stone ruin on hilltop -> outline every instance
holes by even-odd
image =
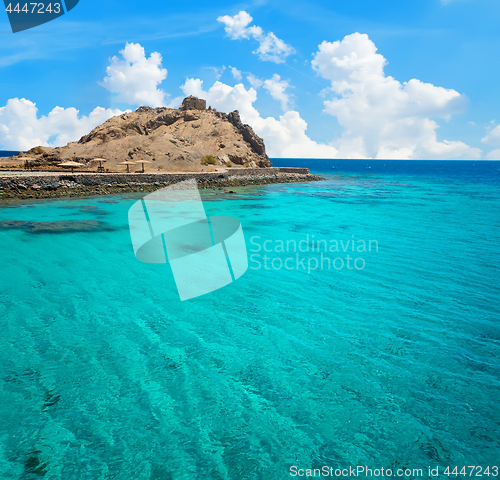
[[[179,110],[202,110],[202,111],[206,110],[206,100],[202,99],[199,98],[191,95],[185,98],[184,99],[180,107],[179,106]]]

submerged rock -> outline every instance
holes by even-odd
[[[63,221],[41,222],[36,222],[9,220],[0,221],[0,230],[19,229],[26,230],[32,233],[67,233],[84,232],[107,231],[113,231],[117,229],[103,222],[90,220],[84,221]]]

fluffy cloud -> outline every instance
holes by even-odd
[[[207,103],[221,111],[229,112],[238,109],[243,122],[250,124],[258,135],[264,138],[268,155],[272,157],[315,158],[334,158],[337,154],[337,150],[333,146],[317,144],[306,135],[307,124],[296,111],[288,111],[278,119],[271,117],[263,118],[252,104],[257,100],[257,91],[252,87],[247,90],[242,83],[231,86],[218,81],[207,91],[203,91],[203,80],[190,78],[181,88],[186,95],[200,96],[207,99]]]
[[[256,89],[260,88],[263,84],[265,82],[251,73],[247,75],[247,79],[251,86]]]
[[[253,18],[245,11],[241,11],[233,16],[226,15],[218,17],[216,20],[224,24],[225,31],[229,38],[233,40],[254,38],[259,44],[259,48],[252,53],[259,55],[259,58],[264,61],[270,61],[276,63],[283,63],[287,56],[295,52],[294,48],[277,37],[273,32],[265,33],[261,27],[257,26],[247,26],[252,22]]]
[[[231,16],[227,15],[218,17],[217,21],[218,21],[224,24],[226,33],[229,37],[234,40],[244,38],[249,39],[251,34],[257,27],[246,27],[251,23],[253,19],[248,13],[244,11],[240,11],[237,15]]]
[[[287,57],[295,51],[291,46],[287,44],[282,40],[278,38],[275,34],[271,32],[264,35],[261,31],[256,35],[253,36],[260,42],[259,48],[252,53],[258,54],[261,60],[266,61],[270,61],[276,63],[283,63]]]
[[[432,117],[447,119],[453,114],[464,110],[466,98],[454,90],[435,86],[415,79],[402,83],[384,73],[386,61],[366,34],[355,33],[346,37],[341,41],[323,42],[314,56],[312,66],[322,77],[330,81],[333,98],[324,102],[326,112],[336,117],[345,130],[337,144],[340,156],[348,158],[357,157],[418,159],[480,158],[482,151],[458,141],[438,141],[436,132],[439,126]]]
[[[131,105],[145,105],[153,107],[162,106],[166,103],[165,98],[166,94],[163,90],[158,89],[158,85],[167,77],[167,70],[162,67],[162,57],[158,52],[154,52],[147,58],[143,47],[139,44],[127,43],[124,49],[120,51],[121,59],[114,55],[111,59],[111,63],[106,70],[107,75],[100,84],[112,93],[117,93],[119,101],[127,103]]]
[[[285,92],[290,86],[289,82],[281,79],[280,75],[274,74],[271,79],[264,80],[250,73],[246,77],[252,87],[257,90],[259,88],[263,86],[265,90],[269,93],[274,100],[280,102],[282,110],[285,112],[289,109],[289,105],[291,102],[290,95]],[[235,79],[241,81],[241,77]]]
[[[488,160],[500,160],[500,149],[495,149],[487,154],[485,157]]]
[[[489,144],[490,144],[496,147],[500,147],[500,125],[499,125],[492,129],[481,141],[484,143]]]
[[[115,115],[123,113],[119,110],[114,110],[97,107],[87,116],[79,116],[79,111],[73,107],[67,108],[55,107],[48,115],[38,117],[38,111],[36,104],[26,99],[13,98],[8,100],[5,106],[0,108],[0,146],[4,149],[11,150],[26,150],[37,145],[60,146],[64,145],[70,141],[75,141],[98,125]]]
[[[236,68],[234,67],[229,67],[231,68],[231,72],[235,80],[240,81],[242,78],[242,72]]]
[[[495,127],[491,131],[490,129],[488,133],[481,141],[486,144],[492,145],[494,147],[500,147],[500,129],[500,125]],[[498,148],[486,154],[485,158],[489,160],[500,160],[500,148]]]
[[[274,74],[272,78],[264,81],[263,86],[268,92],[272,98],[280,102],[282,110],[286,112],[288,108],[290,101],[289,95],[286,93],[286,89],[289,87],[289,83],[285,80],[281,80],[281,76]]]

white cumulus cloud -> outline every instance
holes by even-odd
[[[260,88],[263,85],[264,81],[253,74],[249,73],[246,77],[251,86],[256,89]]]
[[[235,80],[240,81],[242,78],[242,72],[235,67],[229,67],[231,68],[231,72]]]
[[[290,102],[290,98],[286,91],[289,86],[288,81],[282,80],[278,74],[274,74],[272,78],[264,81],[263,86],[268,92],[272,98],[280,102],[282,110],[286,112],[288,108]]]
[[[500,149],[495,149],[487,154],[485,157],[488,160],[500,160]]]
[[[330,145],[319,144],[308,137],[306,133],[307,124],[296,111],[288,111],[277,119],[270,117],[263,118],[253,105],[257,98],[257,92],[252,86],[247,90],[242,83],[232,86],[216,81],[208,91],[203,91],[203,80],[191,78],[186,80],[185,84],[181,87],[185,95],[193,95],[207,99],[207,104],[221,111],[228,112],[235,110],[239,110],[242,121],[251,125],[255,132],[265,140],[267,154],[271,157],[310,158],[332,158],[337,156],[337,150]]]
[[[167,70],[162,67],[162,57],[158,52],[154,52],[147,58],[145,52],[144,47],[136,43],[127,43],[122,51],[120,51],[121,58],[114,56],[111,59],[111,63],[106,70],[107,75],[100,84],[110,92],[118,94],[118,100],[133,105],[145,105],[153,107],[163,106],[167,102],[165,101],[166,93],[157,87],[167,76]]]
[[[37,145],[58,146],[64,145],[71,141],[77,140],[91,130],[111,117],[123,113],[119,110],[114,110],[97,107],[87,116],[80,116],[78,110],[72,107],[68,108],[56,107],[46,116],[38,116],[38,110],[36,104],[24,98],[13,98],[8,100],[6,105],[0,108],[0,147],[9,150],[27,150]]]
[[[218,21],[224,24],[226,33],[230,38],[234,40],[244,38],[248,39],[250,36],[250,28],[246,26],[251,23],[253,19],[250,14],[244,11],[240,11],[240,12],[232,17],[228,15],[218,17],[217,21]]]
[[[332,99],[325,101],[325,112],[337,117],[339,124],[346,129],[337,144],[340,157],[424,159],[454,159],[481,158],[481,149],[473,148],[460,141],[438,141],[437,136],[438,123],[433,118],[449,119],[452,114],[460,112],[465,108],[466,98],[455,90],[438,87],[415,79],[402,83],[390,76],[385,76],[384,67],[387,62],[366,34],[354,33],[345,37],[342,41],[322,42],[311,63],[315,71],[331,82]]]
[[[250,14],[244,11],[240,11],[239,13],[233,16],[225,15],[217,18],[218,21],[224,24],[225,31],[229,38],[233,40],[244,39],[248,39],[252,38],[259,43],[259,47],[253,53],[259,55],[259,58],[264,61],[270,61],[276,63],[283,63],[287,56],[296,52],[293,47],[277,37],[273,32],[265,33],[261,27],[257,26],[248,26],[253,20]]]
[[[496,126],[496,127],[489,131],[487,135],[481,140],[483,143],[490,144],[496,147],[500,147],[500,125]]]

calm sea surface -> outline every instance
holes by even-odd
[[[6,157],[15,156],[20,152],[18,151],[14,151],[0,150],[0,158],[2,157]]]
[[[446,466],[500,466],[500,162],[307,161],[281,159],[274,164],[308,166],[327,180],[320,182],[235,188],[236,193],[203,191],[206,213],[238,217],[243,226],[249,257],[249,269],[237,282],[205,296],[180,302],[169,266],[140,263],[133,257],[126,212],[140,196],[131,195],[11,204],[0,208],[0,479],[9,479],[235,479],[290,479],[290,469],[363,467],[391,469],[424,469],[440,467],[440,478],[466,478],[444,475]]]

